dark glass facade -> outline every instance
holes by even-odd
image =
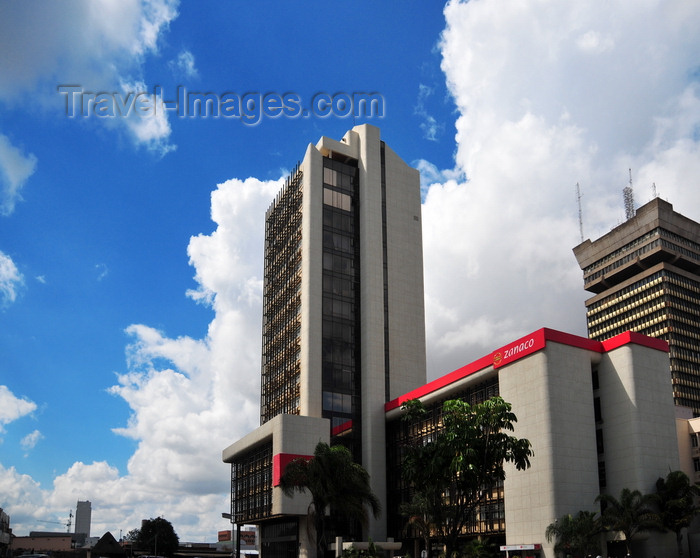
[[[322,336],[322,417],[330,419],[333,432],[343,431],[342,439],[337,440],[347,445],[357,460],[361,459],[360,426],[360,305],[359,200],[358,170],[356,161],[340,161],[326,157],[323,161],[323,307]]]
[[[260,526],[261,544],[261,554],[266,558],[296,558],[298,555],[298,543],[299,539],[298,532],[298,521],[295,519],[283,519],[264,523]]]

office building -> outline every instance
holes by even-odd
[[[419,556],[421,537],[405,529],[406,518],[399,514],[400,503],[409,501],[409,489],[401,479],[402,448],[419,439],[429,440],[441,431],[441,405],[448,399],[462,399],[474,405],[498,394],[511,404],[517,419],[514,435],[530,440],[534,454],[529,470],[519,471],[507,463],[505,482],[492,488],[463,534],[465,539],[485,535],[511,557],[555,558],[553,543],[545,540],[546,527],[558,518],[582,510],[600,512],[595,499],[603,491],[618,497],[622,488],[637,489],[644,493],[653,493],[656,480],[679,468],[675,413],[668,374],[667,343],[629,331],[603,342],[542,328],[386,404],[388,468],[389,536],[404,540],[404,552]],[[632,555],[638,558],[676,555],[675,536],[656,533],[634,542]],[[418,429],[401,421],[401,403],[411,399],[421,400],[428,411]],[[619,555],[621,543],[601,538],[601,548],[608,546],[606,555]]]
[[[275,460],[284,453],[311,454],[318,440],[340,442],[348,446],[355,458],[369,472],[373,490],[385,506],[385,430],[383,404],[425,383],[425,348],[420,180],[418,171],[408,166],[381,140],[378,128],[363,124],[347,132],[340,142],[323,136],[316,145],[309,145],[302,161],[291,174],[266,214],[263,298],[263,326],[260,428],[224,451],[224,461],[232,463],[232,512],[235,523],[259,523],[263,549],[272,540],[285,539],[280,533],[303,532],[293,514],[304,515],[308,504],[297,504],[289,515],[291,501],[272,492],[270,483],[281,465]],[[376,541],[386,538],[386,517],[372,522],[366,535]]]
[[[294,459],[311,457],[318,442],[346,444],[370,475],[372,489],[381,501],[383,513],[359,537],[380,544],[393,538],[403,545],[402,552],[418,557],[422,548],[416,535],[406,531],[399,507],[410,498],[401,478],[402,445],[418,436],[427,439],[440,431],[440,406],[445,399],[462,398],[476,403],[498,394],[511,404],[518,419],[515,435],[531,440],[534,453],[530,470],[507,469],[506,481],[493,489],[462,536],[466,539],[486,535],[512,557],[554,558],[553,545],[545,540],[545,527],[563,515],[598,509],[594,499],[604,490],[616,496],[623,487],[652,492],[656,479],[679,466],[673,398],[668,370],[668,343],[636,333],[621,332],[608,341],[594,340],[546,329],[538,330],[430,383],[426,383],[419,175],[382,142],[377,128],[364,125],[351,129],[340,142],[324,137],[310,146],[267,212],[264,262],[261,418],[259,427],[222,451],[223,461],[231,464],[231,515],[235,525],[257,524],[262,558],[305,558],[316,554],[308,521],[309,495],[285,496],[279,486],[286,465]],[[665,556],[676,550],[673,535],[656,535],[635,544],[635,557]],[[401,418],[401,402],[419,398],[428,409],[428,419],[419,429],[407,430]]]
[[[638,332],[667,341],[670,348],[670,368],[674,399],[677,405],[690,407],[696,416],[700,415],[700,283],[700,224],[674,211],[671,204],[657,198],[637,209],[636,215],[595,241],[587,240],[573,249],[583,273],[584,288],[595,295],[586,301],[588,334],[591,339],[604,340],[628,330]]]
[[[75,521],[75,525],[74,534],[83,534],[86,538],[90,537],[91,521],[91,501],[78,501],[76,506]]]

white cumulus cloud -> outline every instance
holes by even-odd
[[[25,436],[20,440],[20,444],[22,448],[26,451],[33,449],[37,444],[43,437],[43,436],[39,430],[35,430]]]
[[[627,184],[629,167],[633,170],[638,205],[651,199],[653,182],[660,194],[686,215],[699,220],[700,121],[697,62],[700,51],[700,36],[691,29],[700,18],[700,5],[677,1],[631,5],[623,1],[609,2],[603,11],[595,3],[489,2],[451,2],[445,7],[446,25],[441,44],[446,81],[458,109],[456,171],[466,176],[431,185],[424,202],[424,241],[429,362],[431,376],[439,375],[482,356],[502,344],[541,327],[551,327],[586,335],[582,276],[571,250],[580,240],[575,184],[581,183],[584,237],[596,238],[623,220],[622,188]]]
[[[593,4],[522,1],[449,2],[445,10],[447,24],[441,44],[445,77],[459,114],[456,124],[457,151],[454,169],[439,170],[427,160],[420,163],[425,189],[423,210],[427,335],[431,376],[445,373],[543,325],[583,335],[585,331],[582,278],[571,249],[580,242],[575,185],[581,183],[585,236],[596,238],[625,217],[621,191],[632,167],[639,203],[651,198],[651,184],[681,212],[699,220],[700,120],[697,62],[700,51],[700,35],[692,28],[700,18],[700,5],[676,0],[660,3],[609,2],[604,10]],[[163,515],[186,537],[208,539],[213,531],[227,526],[219,515],[228,509],[229,470],[221,461],[221,450],[258,424],[262,261],[264,213],[282,182],[245,179],[218,184],[211,197],[213,232],[192,237],[187,250],[198,286],[187,293],[195,302],[210,306],[214,314],[205,337],[173,337],[145,323],[128,327],[127,368],[110,391],[129,405],[131,417],[114,431],[133,440],[136,448],[124,472],[105,462],[77,463],[55,479],[52,489],[43,489],[13,469],[0,469],[0,491],[19,503],[21,525],[87,497],[101,513],[92,520],[95,531],[138,525],[142,518]],[[155,46],[158,26],[125,26],[143,50]],[[12,68],[26,82],[31,72]],[[167,20],[163,13],[152,22]]]
[[[16,203],[21,199],[21,191],[29,177],[34,173],[37,163],[37,158],[32,154],[25,155],[20,149],[13,145],[5,135],[0,134],[0,215],[9,215],[14,211]]]
[[[2,432],[4,426],[24,416],[28,415],[37,409],[37,404],[25,398],[21,398],[14,395],[6,385],[0,385],[0,432]]]
[[[54,109],[65,104],[66,100],[56,88],[61,85],[76,85],[87,91],[121,92],[121,82],[143,81],[143,64],[146,57],[157,53],[159,38],[177,16],[178,0],[105,0],[86,2],[75,0],[52,5],[34,0],[20,2],[8,2],[0,4],[0,52],[4,53],[0,60],[0,101],[8,105],[49,106]],[[145,146],[161,154],[173,149],[168,140],[171,130],[164,114],[154,112],[138,120],[127,118],[94,119],[108,126],[127,131],[136,144]]]
[[[7,255],[0,251],[0,307],[6,306],[16,300],[19,290],[24,283],[24,279],[13,260]]]

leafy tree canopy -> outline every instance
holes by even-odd
[[[444,402],[442,409],[441,426],[427,438],[420,439],[406,448],[403,469],[404,476],[425,504],[426,517],[436,530],[436,535],[442,540],[448,557],[457,550],[458,538],[477,507],[486,499],[492,488],[505,479],[505,463],[513,463],[517,470],[529,469],[532,453],[530,441],[512,436],[517,418],[511,409],[511,405],[498,396],[481,403],[473,405],[461,400],[451,400]],[[426,410],[420,401],[412,400],[404,403],[404,420],[410,425],[419,425],[426,416]]]
[[[177,550],[179,545],[179,539],[171,523],[162,517],[154,518],[143,521],[141,528],[138,532],[138,537],[136,541],[137,546],[142,550],[146,550],[153,555],[160,556],[172,557]]]

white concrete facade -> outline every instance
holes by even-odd
[[[321,418],[282,414],[277,416],[222,451],[222,460],[227,463],[231,463],[239,456],[264,443],[272,443],[272,450],[273,462],[283,456],[312,456],[316,445],[320,442],[328,444],[330,437],[329,420]],[[272,503],[272,510],[271,515],[306,515],[311,500],[309,495],[297,493],[290,497],[283,494],[281,488],[274,483],[275,472],[273,472]]]
[[[386,511],[386,450],[384,405],[387,400],[426,383],[426,369],[423,289],[422,224],[419,172],[410,167],[382,142],[379,129],[369,125],[360,125],[347,132],[340,142],[323,136],[315,145],[309,144],[300,165],[302,197],[301,222],[301,266],[299,350],[299,415],[320,418],[324,411],[322,351],[323,341],[324,205],[324,157],[357,164],[357,185],[359,203],[354,208],[359,214],[356,222],[359,227],[359,306],[355,313],[361,317],[359,324],[359,423],[352,426],[360,431],[362,464],[369,473],[373,491]],[[223,451],[224,461],[230,462],[262,440],[273,436],[268,423],[278,421],[273,419]],[[377,542],[386,539],[386,520],[384,516],[376,520],[372,518],[366,535]],[[305,515],[307,510],[292,512],[286,503],[283,513],[273,500],[273,515],[280,513]],[[330,423],[326,420],[326,440],[331,435]],[[388,310],[385,311],[385,282]],[[304,453],[301,449],[290,453]],[[383,240],[386,234],[386,250]]]
[[[623,488],[637,489],[644,493],[653,493],[656,480],[679,468],[674,405],[668,369],[668,350],[665,342],[637,334],[629,333],[601,342],[543,328],[502,348],[479,360],[386,404],[387,420],[398,420],[401,402],[418,398],[427,406],[438,405],[471,385],[478,385],[498,375],[499,395],[511,404],[517,419],[514,435],[530,440],[534,453],[529,470],[519,471],[509,464],[504,486],[506,545],[513,547],[520,545],[540,548],[526,551],[522,555],[554,558],[553,545],[545,540],[546,527],[563,515],[581,511],[601,511],[595,499],[603,491],[617,497]],[[635,558],[648,558],[674,555],[676,550],[674,537],[656,533],[635,545]],[[598,462],[604,462],[605,486],[601,488]],[[603,451],[599,453],[596,430],[602,438]],[[599,403],[600,416],[595,415]],[[517,551],[509,556],[521,556]]]

